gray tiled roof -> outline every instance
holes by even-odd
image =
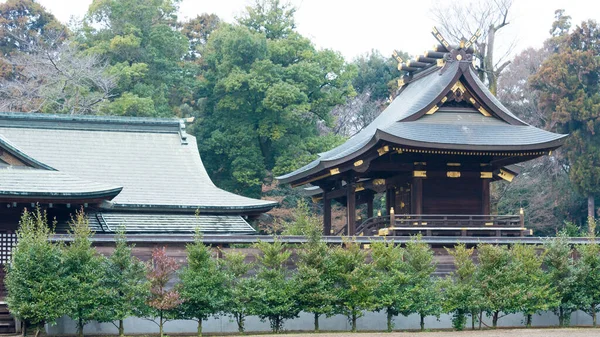
[[[314,161],[290,173],[276,177],[283,182],[291,182],[356,157],[383,139],[400,144],[421,147],[434,146],[451,149],[470,149],[503,150],[516,146],[521,149],[532,149],[561,146],[551,142],[559,142],[565,135],[556,134],[535,128],[518,119],[491,94],[487,88],[478,78],[471,66],[461,68],[461,62],[449,62],[443,67],[433,67],[418,78],[405,85],[394,100],[373,122],[343,144],[329,151],[323,153]],[[425,115],[425,111],[439,100],[457,80],[461,80],[462,76],[481,92],[500,115],[505,114],[499,118],[461,112],[463,116],[441,111],[448,108],[444,107],[432,115]]]
[[[298,174],[315,168],[323,162],[336,160],[354,153],[365,146],[374,138],[376,131],[400,120],[410,116],[422,110],[444,91],[444,90],[452,81],[458,68],[458,63],[451,63],[447,71],[440,75],[438,71],[435,71],[430,74],[412,82],[407,86],[400,93],[388,107],[370,124],[343,144],[329,151],[320,154],[319,158],[305,166],[297,170],[276,178],[282,180],[292,177]]]
[[[195,138],[184,133],[179,120],[122,118],[108,117],[78,117],[53,115],[0,113],[0,135],[31,157],[55,169],[83,180],[96,182],[100,184],[123,187],[122,192],[113,199],[114,208],[188,208],[221,212],[226,211],[242,213],[246,210],[267,210],[274,206],[275,202],[248,198],[221,190],[212,183],[201,161]]]
[[[80,197],[115,196],[121,191],[121,187],[113,185],[84,180],[70,175],[63,172],[29,168],[8,167],[0,168],[0,196],[23,197],[29,196],[46,197],[61,197],[65,198]]]
[[[194,233],[197,227],[204,235],[217,234],[254,234],[255,230],[240,216],[230,215],[220,215],[216,216],[206,215],[180,214],[136,213],[103,212],[88,214],[89,223],[92,230],[98,233],[114,233],[121,229],[128,233]],[[66,233],[69,229],[69,224],[65,222],[57,224],[56,229],[57,233]]]

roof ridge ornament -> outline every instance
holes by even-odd
[[[473,57],[474,51],[473,45],[475,42],[482,34],[479,28],[468,41],[463,36],[460,40],[458,45],[450,45],[435,26],[432,28],[432,34],[441,45],[437,49],[444,49],[445,53],[441,56],[443,61],[438,61],[438,66],[442,67],[439,75],[443,74],[446,69],[446,65],[453,62],[467,63],[472,64],[474,59]],[[440,56],[436,54],[432,54],[432,56]]]

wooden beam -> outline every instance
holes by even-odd
[[[490,215],[491,206],[490,197],[490,179],[482,179],[482,215]]]
[[[346,206],[347,214],[347,223],[348,227],[347,232],[349,236],[354,236],[356,233],[356,195],[354,183],[350,183],[348,188],[346,189],[347,193],[347,208]]]
[[[412,182],[411,195],[412,199],[411,206],[413,214],[422,215],[423,199],[423,178],[414,177]]]
[[[323,221],[324,225],[323,230],[323,234],[327,236],[332,235],[331,230],[332,218],[331,199],[329,199],[327,194],[324,194],[323,203],[323,214],[324,218]]]

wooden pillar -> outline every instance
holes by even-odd
[[[372,218],[374,215],[373,203],[374,199],[374,193],[372,193],[368,196],[367,203],[367,219]]]
[[[327,194],[323,193],[323,224],[324,222],[323,231],[323,235],[327,236],[332,235],[331,230],[332,217],[331,214],[331,200],[327,198]]]
[[[414,177],[412,183],[411,193],[412,199],[411,206],[413,214],[420,215],[422,214],[423,204],[423,178]]]
[[[491,204],[490,197],[490,179],[482,179],[482,215],[490,215]]]
[[[347,220],[348,226],[347,235],[351,236],[355,235],[356,227],[356,203],[355,184],[350,182],[347,186]]]

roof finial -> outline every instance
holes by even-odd
[[[482,34],[482,33],[481,29],[477,29],[477,30],[473,36],[467,41],[464,47],[466,49],[470,48],[475,42]]]
[[[432,30],[432,34],[446,49],[448,52],[450,49],[450,45],[447,41],[441,34],[435,26],[434,26]]]

